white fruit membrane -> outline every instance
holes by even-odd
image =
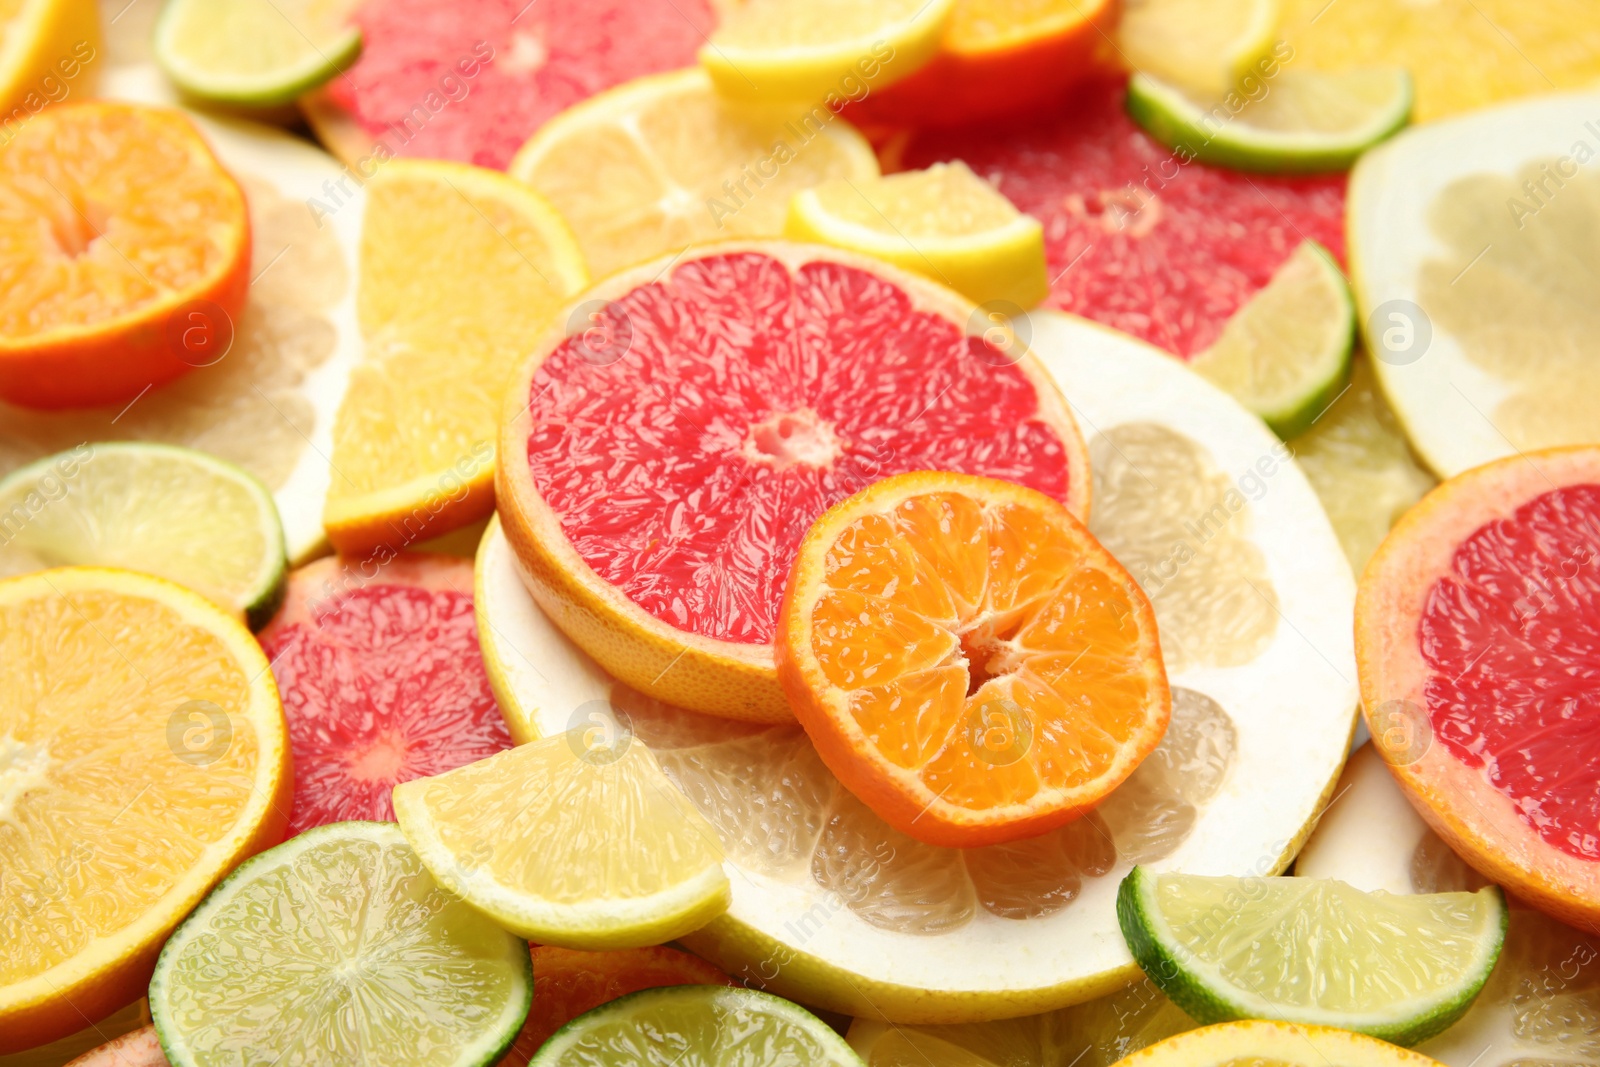
[[[821,1007],[900,1022],[957,1022],[1044,1012],[1111,992],[1138,976],[1118,928],[1113,904],[1118,883],[1136,861],[1160,870],[1219,876],[1281,872],[1328,797],[1347,752],[1358,706],[1351,629],[1355,583],[1334,532],[1307,481],[1266,426],[1177,360],[1129,337],[1069,315],[1036,311],[1017,330],[1061,386],[1088,443],[1096,479],[1091,528],[1143,584],[1154,603],[1174,694],[1173,721],[1163,745],[1094,814],[1037,839],[974,850],[935,849],[894,832],[838,785],[798,727],[735,723],[668,709],[615,684],[544,617],[526,592],[516,559],[497,524],[490,524],[478,557],[477,606],[483,649],[515,734],[521,717],[540,735],[593,726],[623,711],[635,742],[645,743],[723,837],[734,900],[728,913],[684,941],[746,982]]]

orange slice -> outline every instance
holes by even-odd
[[[30,120],[0,149],[0,385],[0,399],[40,409],[127,402],[145,390],[220,359],[246,299],[252,245],[245,197],[191,122],[175,112],[122,103],[91,101],[48,108]]]
[[[1063,505],[1041,493],[994,479],[937,472],[917,472],[884,479],[833,508],[812,527],[802,543],[785,594],[777,643],[779,680],[825,763],[851,791],[891,826],[925,843],[972,848],[1036,835],[1072,821],[1114,790],[1160,742],[1170,717],[1171,702],[1152,606],[1133,578]]]

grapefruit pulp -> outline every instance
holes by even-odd
[[[728,717],[778,722],[792,717],[776,679],[772,646],[781,596],[797,547],[812,521],[829,507],[879,478],[912,470],[947,470],[1008,480],[1043,492],[1085,517],[1090,487],[1083,443],[1060,392],[1021,344],[955,293],[876,261],[819,247],[772,242],[714,246],[619,274],[586,293],[538,348],[509,388],[497,457],[497,497],[506,534],[526,567],[534,597],[566,633],[618,679],[661,700]]]

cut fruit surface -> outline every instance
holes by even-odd
[[[1349,290],[1338,264],[1315,242],[1307,241],[1280,267],[1269,284],[1253,296],[1227,323],[1216,343],[1194,358],[1193,367],[1263,419],[1281,438],[1288,439],[1308,429],[1343,391],[1348,379],[1355,330],[1354,309]]]
[[[1399,522],[1366,568],[1357,604],[1356,629],[1363,704],[1377,747],[1424,818],[1467,861],[1520,898],[1568,922],[1600,932],[1600,841],[1595,832],[1599,798],[1595,767],[1600,758],[1596,639],[1600,626],[1600,446],[1534,452],[1480,467],[1441,484]]]
[[[1116,35],[1117,52],[1132,71],[1147,73],[1173,83],[1218,96],[1230,91],[1271,49],[1281,15],[1281,0],[1124,0],[1123,16]]]
[[[1229,319],[1265,286],[1304,240],[1315,240],[1339,259],[1343,256],[1344,180],[1342,176],[1291,178],[1242,174],[1180,160],[1135,125],[1124,110],[1122,84],[1099,82],[1084,87],[1049,117],[1010,129],[1000,138],[988,124],[915,134],[890,170],[961,159],[1017,207],[1042,222],[1051,288],[1050,307],[1086,316],[1187,358],[1214,344]]]
[[[826,107],[747,110],[720,100],[705,72],[696,68],[631,81],[565,112],[524,145],[510,165],[510,173],[548,197],[570,224],[595,277],[700,243],[733,238],[772,237],[782,234],[788,202],[794,193],[828,179],[866,180],[879,176],[877,159],[861,134]]]
[[[1187,1014],[1204,1023],[1256,1018],[1335,1026],[1411,1046],[1444,1030],[1466,1011],[1488,978],[1503,945],[1507,916],[1503,894],[1492,886],[1473,893],[1405,894],[1365,893],[1339,881],[1307,878],[1224,878],[1154,873],[1137,866],[1119,888],[1118,913],[1124,935],[1145,973]]]
[[[289,833],[353,819],[393,820],[391,793],[397,783],[450,770],[505,750],[511,743],[484,672],[473,615],[473,573],[469,560],[413,552],[381,563],[330,556],[291,573],[285,605],[260,637],[282,694],[297,771]]]
[[[719,841],[707,822],[669,782],[644,746],[631,744],[628,734],[598,735],[593,728],[575,727],[572,731],[526,744],[443,775],[403,783],[394,789],[394,810],[403,832],[440,883],[507,928],[542,943],[582,949],[628,948],[663,943],[700,927],[727,908],[729,892]]]
[[[238,318],[247,297],[251,242],[244,195],[192,124],[181,115],[113,101],[68,102],[45,110],[20,127],[0,152],[0,262],[16,278],[0,300],[0,398],[26,406],[51,409],[119,403],[219,358],[219,337]]]
[[[1123,1061],[1126,1067],[1441,1067],[1435,1060],[1367,1036],[1333,1028],[1264,1021],[1222,1023],[1176,1036],[1145,1049]]]
[[[784,598],[777,648],[779,678],[798,718],[829,767],[853,793],[896,830],[928,844],[970,847],[1036,837],[1084,814],[1132,774],[1165,734],[1172,705],[1151,605],[1130,575],[1058,500],[993,479],[921,471],[887,478],[836,505],[817,521],[799,547]]]
[[[11,935],[0,967],[0,1053],[53,1041],[137,999],[166,935],[228,869],[282,835],[289,796],[290,766],[282,710],[263,654],[243,625],[207,600],[163,579],[112,569],[62,568],[0,581],[0,915]]]
[[[1037,220],[1022,214],[960,161],[870,181],[832,180],[800,192],[791,200],[785,230],[791,239],[826,243],[882,259],[945,284],[978,303],[998,302],[1015,311],[1029,309],[1048,295],[1042,228]]]
[[[495,425],[505,380],[531,340],[546,330],[558,306],[587,282],[587,273],[569,229],[551,206],[523,185],[498,173],[453,163],[405,161],[388,166],[367,184],[358,306],[367,355],[354,369],[334,427],[333,472],[323,519],[329,538],[341,551],[359,554],[383,546],[395,551],[483,518],[492,510]],[[427,267],[419,270],[415,250],[428,248]]]
[[[909,470],[946,469],[1015,481],[1054,496],[1080,515],[1087,510],[1089,483],[1081,439],[1059,391],[1011,333],[1000,339],[1010,350],[974,332],[990,324],[958,295],[879,262],[819,247],[776,243],[719,246],[619,275],[584,294],[562,330],[547,336],[510,386],[501,433],[498,493],[501,521],[529,570],[535,595],[561,627],[620,680],[669,702],[735,718],[786,720],[792,715],[776,681],[771,646],[784,582],[801,538],[816,516],[874,479]]]
[[[345,22],[347,3],[342,0],[293,0],[288,4],[263,0],[175,0],[166,5],[155,29],[153,50],[164,71],[182,90],[205,100],[249,107],[269,107],[290,103],[305,92],[331,79],[354,60],[361,47],[360,29]]]
[[[238,1060],[239,1050],[286,1062],[425,1062],[446,1067],[487,1067],[506,1051],[529,1010],[533,983],[527,946],[437,884],[393,824],[348,821],[314,829],[245,863],[188,917],[163,948],[150,988],[150,1003],[161,1045],[174,1067],[217,1067]],[[293,960],[293,966],[262,967],[261,959]]]

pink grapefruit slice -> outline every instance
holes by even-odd
[[[823,511],[880,478],[917,469],[977,474],[1021,484],[1060,500],[1079,518],[1087,516],[1090,483],[1085,449],[1065,400],[1025,346],[956,293],[877,261],[817,246],[762,242],[711,246],[617,274],[585,294],[541,343],[510,387],[497,458],[497,499],[505,532],[527,570],[532,596],[569,637],[619,680],[664,701],[721,716],[771,722],[793,719],[776,678],[773,643],[782,592],[802,536]]]
[[[354,819],[394,821],[391,793],[397,783],[446,772],[509,748],[511,741],[489,685],[479,648],[473,610],[473,568],[470,560],[424,553],[354,559],[327,557],[291,573],[285,605],[260,636],[283,698],[295,767],[294,799],[288,835],[329,823]]]
[[[1423,818],[1472,866],[1525,901],[1570,924],[1600,932],[1600,445],[1533,452],[1475,468],[1438,486],[1399,522],[1371,560],[1360,584],[1356,613],[1357,653],[1363,704],[1376,747]]]

